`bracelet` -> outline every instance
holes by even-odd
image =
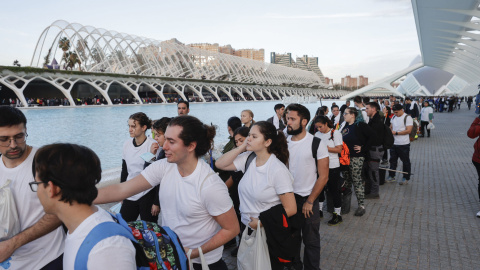
[[[307,199],[306,202],[307,203],[311,205],[313,205],[313,203],[308,201]]]

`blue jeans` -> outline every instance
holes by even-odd
[[[410,148],[410,144],[406,144],[408,145],[393,145],[391,149],[390,150],[390,169],[393,170],[397,170],[397,162],[399,157],[403,164],[403,172],[407,172],[407,174],[403,174],[403,176],[406,180],[410,180],[411,168],[411,164],[409,156]],[[389,176],[393,178],[394,178],[396,173],[392,171],[389,171]]]

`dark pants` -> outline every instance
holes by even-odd
[[[369,152],[368,171],[368,178],[370,182],[371,186],[370,187],[370,193],[375,195],[379,193],[379,178],[380,180],[379,171],[379,164],[384,153],[384,149],[383,146],[372,146]]]
[[[141,220],[149,222],[153,222],[157,223],[158,219],[158,216],[153,216],[151,213],[151,209],[153,204],[155,193],[155,189],[152,189],[142,197],[136,201],[133,201],[126,199],[123,201],[120,212],[123,218],[127,222],[136,221],[140,214]]]
[[[297,214],[301,214],[302,230],[302,239],[305,246],[304,250],[303,267],[304,270],[320,270],[320,232],[319,234],[320,221],[319,204],[318,197],[313,203],[313,214],[309,218],[305,218],[304,214],[302,212],[303,205],[309,197],[303,197],[299,195],[295,194],[295,196],[297,207]],[[298,254],[298,258],[300,258],[300,254]],[[296,267],[296,269],[302,269],[297,267]]]
[[[479,180],[478,188],[479,200],[480,202],[480,163],[478,163],[472,160],[473,163],[477,171],[477,173],[479,177],[478,181]]]
[[[43,270],[63,270],[63,254],[56,259],[52,261],[42,268],[40,269]]]
[[[328,196],[333,199],[333,204],[334,208],[341,208],[341,187],[343,183],[342,179],[340,175],[340,167],[336,168],[333,168],[329,169],[329,179],[327,183],[328,192]]]
[[[209,269],[212,270],[228,270],[228,268],[226,264],[223,260],[224,259],[220,259],[220,260],[212,264],[208,265]],[[193,263],[193,266],[194,270],[202,270],[202,268],[201,264]]]
[[[407,174],[403,174],[403,176],[406,180],[410,180],[411,169],[411,165],[409,156],[410,148],[410,144],[406,144],[408,145],[393,145],[391,149],[390,150],[390,169],[393,170],[397,170],[397,162],[399,157],[403,164],[403,172],[407,172]],[[391,171],[390,170],[389,174],[393,179],[395,176],[395,172]]]
[[[421,121],[421,133],[424,137],[425,135],[425,128],[427,131],[428,136],[430,136],[430,129],[427,129],[427,127],[429,123],[429,121]]]

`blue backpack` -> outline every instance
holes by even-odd
[[[112,236],[123,236],[131,240],[136,250],[136,262],[138,270],[158,269],[169,270],[187,270],[187,258],[185,252],[178,236],[168,227],[160,227],[157,223],[141,221],[126,222],[119,213],[115,215],[110,213],[116,222],[106,222],[99,224],[92,229],[82,243],[77,253],[74,266],[74,270],[87,270],[87,265],[89,253],[96,244],[105,239]]]

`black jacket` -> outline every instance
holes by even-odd
[[[284,130],[286,126],[285,125],[281,119],[279,119],[279,126],[278,130],[284,131],[282,130]],[[274,116],[271,117],[266,120],[266,121],[272,124],[273,124],[273,122]]]
[[[375,133],[376,135],[371,141],[371,145],[369,146],[380,146],[384,145],[385,131],[384,124],[378,112],[369,120],[368,126],[370,126]]]
[[[259,218],[265,230],[269,251],[274,257],[293,262],[296,255],[300,252],[301,242],[300,227],[295,215],[292,217],[288,217],[282,204],[279,204],[261,213],[260,214]]]
[[[405,113],[409,115],[413,118],[418,118],[419,116],[419,107],[415,102],[413,109],[410,109],[411,105],[412,104],[405,104]]]

